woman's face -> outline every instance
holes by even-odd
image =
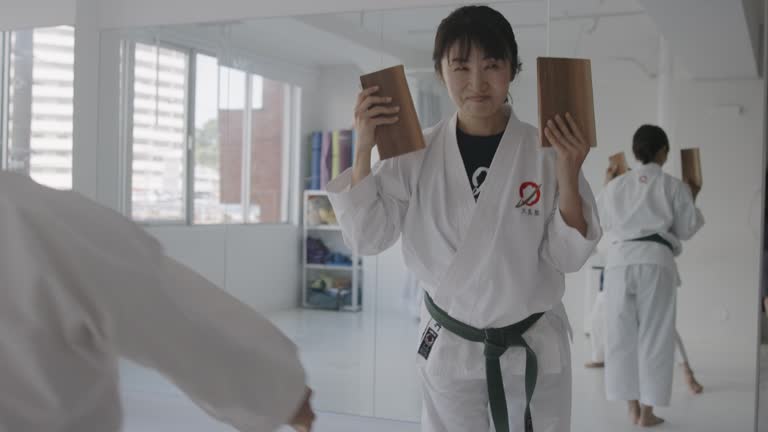
[[[462,58],[459,44],[455,43],[442,60],[442,77],[451,98],[459,110],[465,114],[473,117],[484,118],[496,115],[503,107],[508,94],[509,84],[512,80],[511,63],[507,60],[487,57],[482,49],[476,45],[472,45],[467,58]]]

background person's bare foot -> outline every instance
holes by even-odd
[[[639,402],[635,400],[636,401],[628,401],[629,414],[631,422],[636,425],[640,421],[641,409]]]
[[[703,392],[703,387],[696,379],[693,372],[688,363],[683,363],[682,365],[685,377],[686,382],[692,394],[699,394]]]
[[[638,420],[636,424],[642,427],[653,427],[662,424],[665,420],[654,415],[653,411],[653,407],[644,405],[642,405],[640,411],[640,415]]]
[[[585,365],[586,368],[603,368],[604,366],[604,362],[587,362]]]

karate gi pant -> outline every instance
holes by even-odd
[[[458,375],[430,374],[424,359],[419,357],[419,374],[422,381],[422,403],[421,432],[485,432],[494,430],[490,414],[487,384],[485,379],[475,377],[469,378]],[[560,373],[542,373],[540,368],[536,386],[531,403],[531,413],[534,432],[570,432],[571,416],[571,391],[572,381],[570,345],[568,324],[558,318],[559,325],[555,326],[557,334],[547,343],[558,344],[560,354]],[[524,374],[505,371],[502,362],[502,373],[509,419],[510,432],[524,432],[524,416],[526,404]],[[484,365],[484,358],[482,354],[482,344],[464,340],[468,350],[477,352],[477,361]],[[450,361],[451,359],[430,359],[426,361]],[[510,348],[510,350],[522,350],[521,348]],[[442,328],[441,333],[448,331]],[[429,320],[423,316],[421,320]]]
[[[656,265],[630,265],[607,269],[605,274],[606,312],[606,394],[609,400],[638,400],[647,406],[668,406],[670,401],[674,363],[676,304],[676,280],[672,270]]]
[[[591,362],[605,362],[605,292],[599,292],[593,306],[590,319],[592,331],[590,335],[591,351]],[[684,345],[679,332],[675,329],[675,339],[676,357],[680,363],[689,363],[689,359]]]
[[[605,290],[597,294],[594,305],[592,306],[591,317],[590,316],[591,324],[590,342],[591,344],[591,361],[594,362],[601,363],[605,361],[605,301],[606,295]]]

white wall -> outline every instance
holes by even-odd
[[[150,227],[146,230],[160,240],[169,255],[196,270],[211,281],[253,308],[262,312],[271,312],[296,307],[298,303],[300,278],[299,228],[289,225],[217,225],[188,227],[180,226],[160,226]]]
[[[385,2],[378,0],[325,0],[321,2],[314,0],[288,0],[264,2],[255,2],[251,0],[229,0],[209,1],[203,0],[185,1],[183,8],[174,0],[102,0],[103,6],[100,22],[106,28],[133,26],[144,26],[148,25],[230,20],[239,20],[258,17],[301,15],[337,12],[366,11],[436,5],[456,4],[456,0],[389,0]],[[471,0],[462,3],[481,3],[477,1]]]
[[[354,109],[357,96],[360,90],[360,83],[359,78],[361,71],[356,65],[341,65],[337,66],[319,67],[318,84],[319,93],[316,100],[308,97],[306,103],[315,105],[321,114],[319,119],[321,127],[326,130],[350,128],[354,126]]]
[[[73,189],[91,199],[97,199],[98,160],[99,151],[98,140],[98,88],[97,84],[99,79],[99,35],[97,19],[98,9],[96,0],[78,0],[83,7],[77,8],[75,35],[73,94],[73,132],[72,181]]]
[[[2,0],[0,3],[0,31],[22,29],[35,27],[39,27],[63,25],[71,25],[75,23],[75,0]]]
[[[678,261],[683,281],[679,294],[679,329],[683,337],[692,341],[711,343],[719,349],[729,349],[737,359],[739,353],[748,354],[752,360],[755,350],[757,311],[754,303],[758,282],[758,264],[761,246],[761,185],[763,181],[763,123],[765,119],[762,80],[735,82],[678,82],[675,112],[676,136],[683,147],[697,146],[701,148],[704,186],[697,201],[708,222],[700,233],[686,245],[686,249]],[[744,113],[740,115],[729,108],[716,108],[722,104],[737,104],[744,107]]]

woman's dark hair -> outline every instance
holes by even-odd
[[[440,23],[436,34],[433,52],[433,59],[435,71],[442,76],[442,67],[441,60],[458,41],[462,58],[468,58],[473,43],[480,47],[488,57],[497,59],[508,60],[511,66],[512,79],[519,73],[522,65],[518,56],[518,47],[512,27],[505,17],[499,12],[487,6],[464,6],[454,11]]]
[[[669,149],[669,143],[667,135],[662,128],[652,125],[642,125],[635,133],[633,137],[633,152],[637,160],[644,164],[650,163],[654,161],[658,153],[663,149]]]

